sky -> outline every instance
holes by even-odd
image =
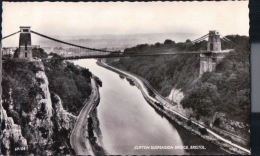
[[[82,2],[78,3],[56,2],[3,2],[2,27],[2,35],[5,36],[19,30],[19,26],[30,26],[35,31],[54,36],[73,36],[96,35],[108,34],[117,35],[148,33],[186,33],[205,34],[210,30],[218,30],[222,35],[233,34],[248,35],[249,29],[249,16],[248,1],[225,1],[221,2]],[[13,40],[7,39],[10,43]]]

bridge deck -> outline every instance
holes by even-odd
[[[176,53],[170,52],[154,53],[115,53],[99,55],[93,55],[77,56],[68,56],[57,58],[58,59],[65,60],[78,59],[82,59],[99,58],[109,58],[126,57],[133,57],[150,56],[156,56],[169,55],[173,55],[190,54],[196,54],[209,53],[204,51],[202,52],[174,52]]]

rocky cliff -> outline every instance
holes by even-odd
[[[83,72],[85,75],[83,76],[79,73],[75,73],[74,69],[80,71],[84,69],[79,69],[72,64],[68,64],[65,62],[59,62],[59,64],[65,68],[61,69],[50,69],[51,65],[46,62],[44,63],[40,60],[36,60],[29,62],[18,60],[13,60],[11,59],[3,63],[3,80],[2,84],[3,92],[2,96],[3,100],[1,107],[1,133],[0,137],[1,141],[1,154],[5,155],[24,154],[46,155],[67,154],[74,154],[74,152],[71,148],[69,142],[69,135],[77,117],[71,113],[77,114],[74,112],[70,112],[63,108],[64,102],[68,103],[68,99],[59,97],[69,94],[67,90],[62,90],[56,94],[56,90],[61,90],[53,84],[59,85],[63,81],[55,82],[49,77],[55,77],[54,73],[65,72],[70,72],[73,74],[63,75],[56,75],[56,78],[73,81],[77,78],[77,75],[86,79],[90,79],[91,73]],[[84,87],[73,86],[73,84],[69,85],[81,91],[83,96]],[[82,99],[88,97],[87,91]],[[69,75],[75,76],[72,79]],[[78,107],[79,110],[73,109],[74,110],[79,111],[81,107]],[[77,96],[72,95],[73,99]]]
[[[1,104],[0,108],[1,106],[1,131],[0,135],[1,141],[1,154],[12,155],[16,153],[22,154],[28,149],[27,142],[27,141],[23,136],[21,132],[21,126],[15,124],[12,117],[8,117],[5,109],[4,109]]]
[[[42,153],[49,154],[48,147],[51,145],[52,141],[51,137],[53,133],[53,124],[51,120],[53,113],[52,105],[48,85],[48,80],[45,74],[44,69],[43,63],[39,61],[30,62],[30,63],[17,61],[10,61],[3,64],[3,108],[7,110],[7,115],[13,118],[15,124],[19,125],[21,128],[21,133],[23,137],[27,140],[28,150],[23,152],[34,153]],[[16,145],[18,149],[23,147]],[[6,151],[8,152],[13,152],[15,151]]]

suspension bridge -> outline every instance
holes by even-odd
[[[185,54],[205,54],[214,51],[214,42],[218,43],[217,42],[217,41],[212,41],[212,47],[208,47],[208,50],[203,51],[181,52],[175,52],[171,51],[163,52],[165,51],[147,53],[149,52],[136,52],[126,53],[121,51],[117,51],[107,50],[107,48],[100,49],[96,48],[93,48],[76,44],[61,40],[38,32],[30,29],[30,27],[22,26],[24,27],[20,27],[20,30],[3,37],[2,40],[4,40],[8,38],[17,34],[20,34],[19,43],[19,48],[20,54],[17,56],[24,59],[28,58],[32,59],[32,55],[31,48],[32,50],[31,39],[31,34],[34,34],[41,37],[64,45],[69,46],[74,48],[74,50],[71,55],[60,55],[58,52],[57,54],[61,56],[56,59],[74,59],[95,58],[100,58],[121,57],[129,57],[150,56],[168,55]],[[200,37],[190,42],[193,44],[198,43],[209,38],[210,34],[211,33],[207,33],[207,34]],[[220,38],[220,39],[226,42],[231,42],[232,44],[232,41],[225,37]],[[215,36],[210,37],[214,40]],[[63,54],[66,53],[64,50]],[[77,51],[78,53],[74,52]],[[212,34],[215,35],[217,34]]]
[[[200,75],[208,71],[213,71],[217,62],[224,57],[221,55],[229,51],[221,50],[221,40],[225,42],[230,42],[228,43],[235,44],[231,40],[221,35],[216,31],[210,31],[206,34],[190,42],[194,44],[201,42],[208,39],[207,45],[207,49],[203,51],[181,52],[170,52],[172,51],[166,52],[140,53],[136,52],[130,53],[125,53],[121,51],[116,51],[108,50],[105,48],[101,49],[84,46],[72,43],[55,38],[38,32],[30,29],[30,27],[20,27],[20,30],[3,37],[2,36],[2,41],[17,34],[20,34],[18,52],[20,53],[16,56],[20,59],[29,60],[33,59],[32,54],[31,33],[36,35],[52,41],[66,45],[71,47],[78,48],[78,50],[84,54],[79,56],[73,54],[69,56],[61,56],[56,59],[74,59],[97,58],[121,57],[129,57],[152,56],[166,55],[187,54],[200,54]],[[224,138],[207,128],[197,122],[191,121],[196,125],[203,128],[206,128],[208,132],[220,140],[233,146],[245,152],[250,154],[250,150],[244,148]],[[187,120],[189,119],[176,112],[174,113]]]

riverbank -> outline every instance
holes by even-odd
[[[77,120],[70,136],[70,143],[72,147],[77,155],[84,155],[88,154],[89,155],[93,155],[99,152],[98,150],[97,152],[98,143],[97,145],[95,137],[93,134],[93,128],[92,123],[94,122],[89,122],[93,120],[90,116],[91,112],[95,110],[99,102],[100,98],[99,92],[98,89],[98,85],[95,79],[96,78],[91,78],[91,81],[92,91],[89,99],[84,100],[84,106],[80,112],[80,113],[77,118]]]
[[[206,140],[218,145],[219,146],[229,153],[243,154],[247,154],[251,152],[250,151],[242,147],[237,145],[226,139],[220,136],[203,125],[194,121],[189,120],[189,119],[175,110],[174,109],[174,103],[170,103],[162,97],[160,96],[155,92],[153,92],[153,88],[149,86],[148,86],[138,78],[129,73],[110,66],[103,62],[99,61],[97,64],[105,68],[113,71],[126,78],[131,80],[141,91],[143,95],[148,102],[153,107],[169,120],[174,122],[180,125],[186,129],[203,138]]]
[[[106,63],[116,68],[144,78],[154,88],[164,97],[169,97],[169,95],[173,95],[171,100],[176,102],[180,105],[178,112],[183,112],[188,117],[195,121],[200,123],[225,138],[232,141],[232,142],[248,149],[250,148],[250,81],[249,40],[248,36],[232,35],[228,35],[227,38],[236,44],[222,42],[222,49],[234,49],[229,53],[225,54],[225,58],[220,61],[213,72],[206,73],[200,76],[200,55],[196,54],[187,54],[187,52],[198,52],[206,49],[207,42],[205,41],[195,44],[190,44],[190,42],[175,43],[170,40],[164,43],[156,44],[145,44],[137,45],[134,47],[128,48],[123,52],[130,54],[155,52],[160,53],[164,51],[178,52],[178,55],[163,55],[156,57],[133,57],[111,58],[106,58]],[[181,97],[181,100],[175,100]]]

